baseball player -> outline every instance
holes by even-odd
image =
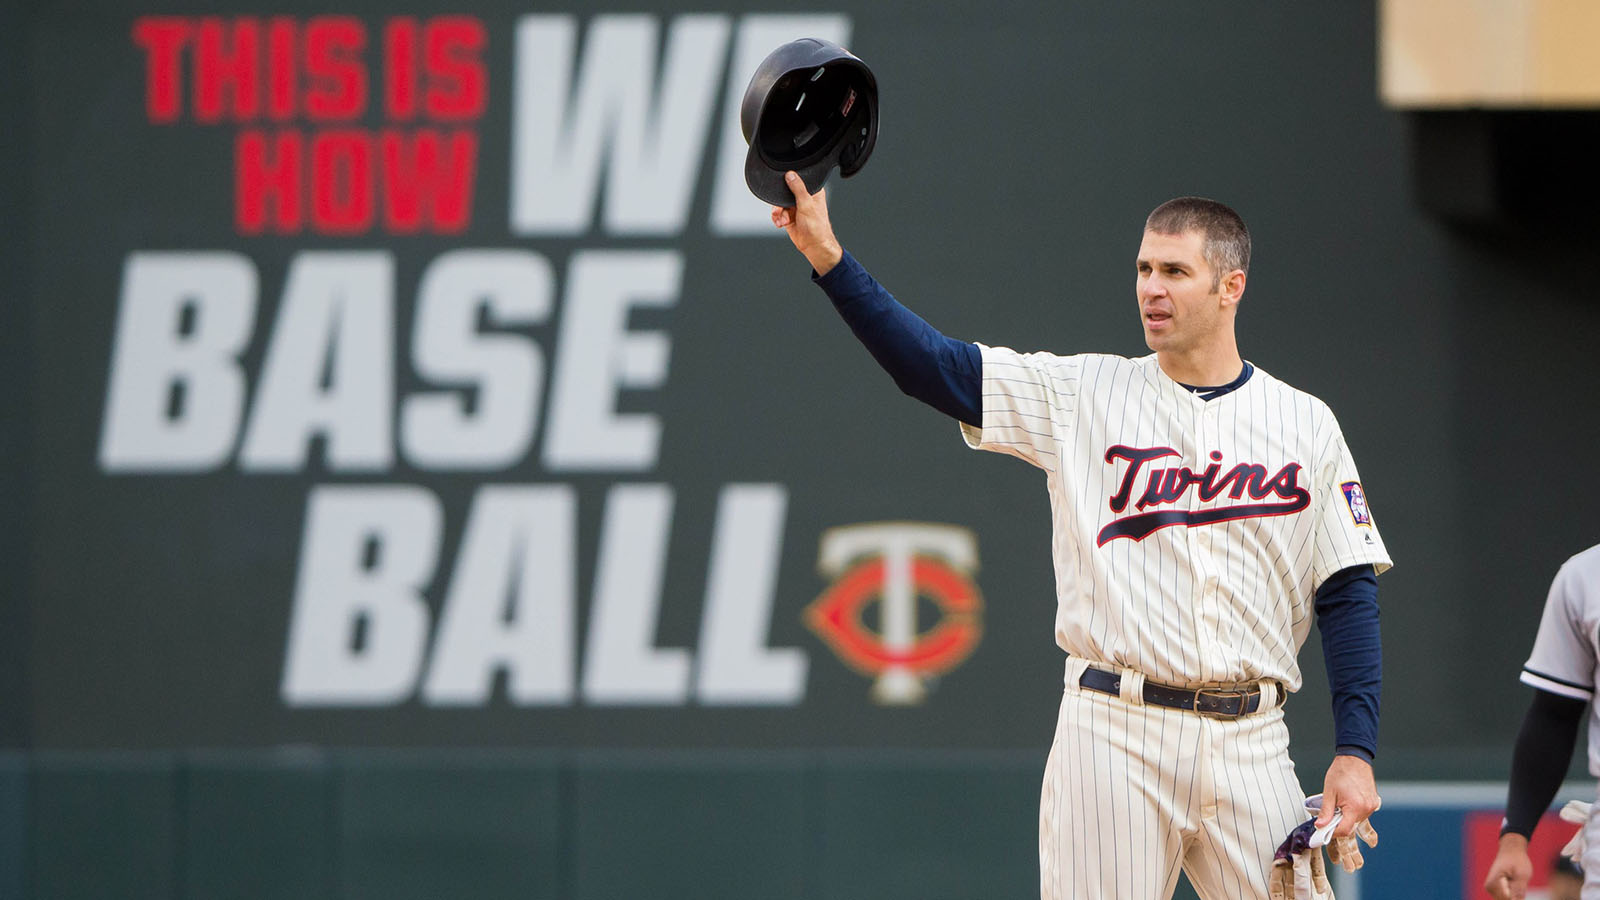
[[[1027,353],[947,338],[894,300],[839,243],[830,225],[825,190],[810,196],[797,176],[788,174],[797,205],[772,210],[840,314],[903,391],[956,418],[968,446],[1013,455],[1045,471],[1052,511],[1057,643],[1067,654],[1063,699],[1041,791],[1040,862],[1043,898],[1170,898],[1181,868],[1206,900],[1268,897],[1274,850],[1307,817],[1279,705],[1303,680],[1295,658],[1317,615],[1332,687],[1338,748],[1324,780],[1318,824],[1347,840],[1380,804],[1373,777],[1380,675],[1376,574],[1391,566],[1339,427],[1328,407],[1240,358],[1233,321],[1246,282],[1250,237],[1238,215],[1217,202],[1187,197],[1164,204],[1149,216],[1137,255],[1136,308],[1151,356]]]
[[[1597,642],[1600,638],[1600,545],[1573,556],[1560,568],[1550,588],[1532,652],[1522,670],[1520,680],[1536,689],[1514,747],[1505,819],[1502,826],[1498,853],[1486,876],[1485,889],[1498,900],[1525,897],[1532,871],[1527,844],[1544,811],[1549,807],[1566,774],[1585,709],[1589,710],[1589,772],[1600,776],[1600,716],[1590,706],[1600,666]],[[1582,896],[1587,900],[1600,899],[1600,839],[1594,832],[1600,825],[1600,816],[1589,816],[1586,803],[1569,803],[1562,816],[1585,823],[1568,849],[1587,874]]]

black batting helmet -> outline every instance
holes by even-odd
[[[740,112],[742,132],[749,146],[745,166],[746,183],[758,198],[776,206],[792,206],[796,200],[784,181],[784,172],[794,170],[813,194],[824,185],[831,169],[837,165],[843,178],[859,172],[874,148],[878,127],[878,94],[875,76],[861,60],[833,42],[807,37],[780,46],[760,63],[744,94]]]

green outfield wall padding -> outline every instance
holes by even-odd
[[[93,757],[40,760],[34,767],[29,793],[30,833],[26,848],[29,861],[28,896],[34,900],[169,900],[176,895],[178,857],[178,778],[175,764],[168,758],[143,758],[133,763],[97,755]]]
[[[457,755],[430,760],[350,757],[337,764],[338,897],[344,900],[435,900],[442,898],[557,900],[559,894],[559,779],[555,765]]]
[[[183,897],[190,900],[288,900],[334,896],[335,830],[331,775],[327,766],[231,762],[196,762],[187,768],[182,778]]]
[[[20,754],[4,753],[0,755],[0,897],[22,897],[24,890],[25,856],[28,838],[27,813],[28,775],[26,758]]]
[[[1027,897],[1038,892],[1037,843],[1037,809],[1042,762],[1038,765],[983,769],[961,764],[899,766],[887,763],[830,769],[821,776],[820,793],[821,852],[818,862],[819,890],[813,895],[824,900],[852,900],[864,897],[901,897],[925,900],[965,900],[982,897]]]
[[[809,896],[813,873],[806,773],[800,764],[775,766],[638,764],[599,762],[577,765],[573,782],[571,900],[606,900],[629,897],[681,900],[799,900]]]

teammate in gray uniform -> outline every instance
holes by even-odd
[[[1520,675],[1520,680],[1536,689],[1514,749],[1505,820],[1502,827],[1498,854],[1486,875],[1485,888],[1496,900],[1520,900],[1525,896],[1533,868],[1527,845],[1537,824],[1554,799],[1567,770],[1585,710],[1589,710],[1589,772],[1600,777],[1600,718],[1591,705],[1600,671],[1600,557],[1600,544],[1570,558],[1557,572],[1547,598],[1533,650]],[[1600,816],[1589,816],[1574,847],[1586,873],[1583,900],[1600,899]]]

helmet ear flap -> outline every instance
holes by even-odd
[[[831,170],[837,167],[845,178],[862,169],[874,146],[877,127],[877,87],[875,77],[862,61],[834,43],[805,37],[778,47],[756,68],[740,105],[740,126],[749,147],[745,164],[746,183],[759,199],[778,206],[793,206],[794,198],[784,182],[784,172],[795,170],[812,192],[823,187]]]

